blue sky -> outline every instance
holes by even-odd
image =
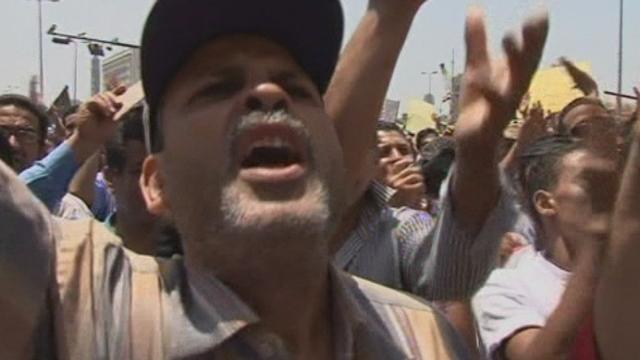
[[[602,88],[616,90],[617,66],[618,0],[430,0],[419,12],[399,63],[389,93],[390,98],[402,100],[414,96],[423,96],[428,89],[428,80],[420,72],[437,70],[440,63],[445,62],[449,67],[454,50],[456,55],[456,68],[461,71],[464,60],[463,27],[466,9],[472,4],[482,5],[488,14],[492,48],[498,52],[502,33],[515,28],[529,11],[539,6],[547,6],[551,15],[551,30],[543,65],[551,65],[562,54],[576,60],[592,61],[595,75]],[[90,35],[105,38],[118,38],[123,41],[138,43],[144,19],[152,4],[152,0],[61,0],[55,3],[43,2],[45,31],[51,24],[57,24],[59,31],[73,33],[86,32]],[[37,4],[35,0],[2,0],[4,6],[0,16],[0,42],[3,46],[3,54],[0,58],[0,93],[13,92],[26,93],[30,75],[38,73],[37,20]],[[71,84],[73,76],[73,47],[52,44],[49,38],[45,38],[45,99],[50,101],[65,84]],[[630,94],[632,85],[640,80],[640,44],[636,42],[640,34],[640,23],[632,16],[640,14],[640,1],[625,0],[625,64],[624,91]],[[343,0],[347,25],[347,35],[353,31],[365,9],[367,0]],[[79,79],[79,98],[87,97],[90,87],[89,64],[91,59],[85,47],[80,50]],[[433,77],[433,88],[437,99],[443,94],[443,81],[437,76]]]

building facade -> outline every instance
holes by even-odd
[[[106,89],[110,89],[116,84],[121,85],[130,86],[136,83],[141,79],[139,50],[135,49],[127,49],[111,56],[105,59],[102,64],[102,75],[103,83]]]

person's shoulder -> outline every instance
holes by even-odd
[[[163,261],[152,256],[138,254],[125,248],[122,239],[110,228],[104,223],[93,218],[87,219],[71,220],[55,217],[59,235],[59,240],[57,244],[57,253],[60,258],[58,262],[63,261],[75,261],[80,253],[85,253],[85,256],[90,256],[95,261],[103,261],[114,262],[115,257],[121,257],[127,260],[133,271],[150,272],[158,272],[158,263]]]
[[[93,218],[88,218],[73,220],[66,219],[58,217],[54,217],[59,233],[59,239],[58,246],[66,247],[73,246],[77,246],[89,241],[95,246],[122,246],[122,240],[103,223]]]
[[[59,286],[62,290],[76,277],[84,271],[93,271],[100,268],[104,269],[104,264],[107,258],[114,259],[118,254],[122,254],[122,241],[101,223],[92,218],[88,219],[70,220],[54,217],[56,236],[56,269]],[[93,264],[97,266],[90,267],[89,264]]]
[[[423,300],[415,296],[395,290],[356,276],[349,276],[353,281],[353,285],[366,297],[368,301],[375,305],[395,307],[405,309],[408,311],[423,311],[429,313],[434,313],[433,308]]]
[[[521,298],[529,292],[527,289],[527,282],[536,280],[531,276],[535,276],[535,269],[533,269],[536,253],[532,248],[525,247],[513,254],[507,266],[493,270],[485,283],[473,297],[473,304],[479,304],[488,301],[497,297]]]
[[[441,313],[421,298],[392,289],[355,276],[350,276],[352,286],[360,304],[361,311],[365,311],[368,325],[373,332],[376,327],[382,333],[391,334],[395,343],[409,358],[426,359],[466,359],[468,354],[467,350],[456,333]]]

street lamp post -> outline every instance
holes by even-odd
[[[620,10],[619,29],[619,42],[618,65],[618,93],[622,93],[623,64],[623,42],[624,38],[623,34],[624,28],[624,1],[620,0],[620,5],[619,12]],[[622,112],[622,98],[617,96],[617,109],[619,116]]]
[[[74,46],[74,70],[73,91],[73,97],[74,103],[77,102],[77,89],[78,67],[78,42],[68,38],[57,37],[53,37],[51,42],[62,45],[66,45],[73,44]]]
[[[86,36],[86,33],[82,33],[77,35],[62,33],[57,31],[57,25],[53,24],[47,32],[48,35],[75,40],[87,43],[91,43],[95,44],[104,45],[107,47],[113,46],[127,48],[135,49],[139,49],[141,47],[138,45],[121,42],[116,39],[114,40],[107,40],[96,38]]]
[[[73,96],[74,104],[77,103],[78,98],[77,97],[77,90],[78,70],[78,43],[75,41],[73,41],[74,47],[74,89]]]
[[[44,62],[43,39],[43,16],[42,1],[47,1],[56,2],[60,0],[37,0],[38,24],[39,62],[39,90],[41,99],[45,98],[44,97],[44,88],[45,90],[44,82],[45,84],[44,75]]]
[[[41,99],[44,99],[44,70],[43,47],[43,41],[42,18],[42,0],[37,0],[38,4],[38,28],[39,50],[39,74],[40,80],[39,85],[40,95]]]
[[[437,72],[439,71],[434,71],[430,72],[421,72],[421,75],[427,75],[428,77],[428,82],[429,86],[428,89],[428,93],[425,97],[425,101],[430,102],[428,103],[434,104],[434,97],[432,93],[432,76],[439,73]]]
[[[48,35],[53,36],[52,40],[54,43],[66,45],[73,43],[75,47],[75,52],[74,57],[75,61],[74,70],[74,100],[77,100],[77,87],[78,65],[78,49],[77,47],[79,43],[84,43],[88,44],[88,50],[92,56],[91,67],[92,80],[91,81],[91,93],[93,95],[100,91],[100,70],[101,62],[100,58],[105,56],[105,50],[111,51],[113,46],[134,49],[139,49],[138,45],[121,42],[117,40],[105,40],[86,36],[86,33],[81,33],[77,35],[61,33],[57,31],[57,25],[53,24],[47,32]]]

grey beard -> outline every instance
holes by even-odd
[[[224,189],[222,193],[221,204],[222,222],[217,229],[218,235],[234,237],[266,238],[273,239],[280,238],[284,241],[302,241],[306,239],[320,239],[329,237],[337,224],[335,217],[336,212],[331,203],[331,197],[325,184],[316,184],[309,194],[305,194],[305,202],[311,205],[304,206],[308,211],[302,213],[285,213],[275,217],[267,213],[264,219],[257,214],[250,214],[252,210],[246,208],[252,203],[241,200],[241,195],[228,188]]]

